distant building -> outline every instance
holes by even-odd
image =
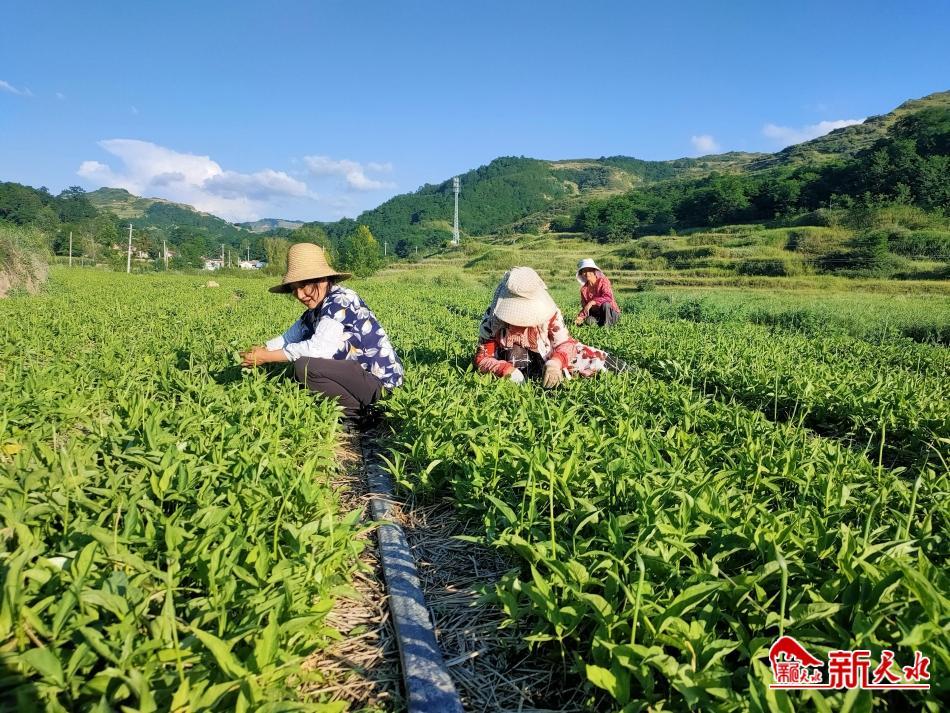
[[[243,270],[258,270],[267,266],[267,262],[260,260],[242,260],[232,263],[233,266],[238,266]],[[204,269],[210,271],[214,271],[228,266],[227,262],[223,262],[219,256],[215,258],[204,258]]]

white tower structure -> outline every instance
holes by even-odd
[[[455,206],[453,228],[453,235],[452,244],[456,246],[460,245],[459,220],[459,203],[460,181],[459,177],[453,177],[453,183]]]

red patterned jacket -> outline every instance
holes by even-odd
[[[594,301],[596,305],[609,304],[613,310],[619,313],[621,311],[614,297],[610,281],[601,271],[597,271],[596,274],[598,279],[592,286],[585,281],[580,288],[581,308],[581,313],[584,313],[584,308],[590,301]]]
[[[479,339],[474,361],[477,370],[481,373],[491,373],[500,377],[507,377],[515,368],[511,362],[497,358],[500,352],[513,346],[522,346],[539,354],[545,361],[554,360],[570,373],[588,376],[602,369],[606,356],[604,352],[586,346],[571,337],[559,309],[546,324],[535,327],[517,327],[501,321],[494,317],[489,309],[482,318],[479,334]]]

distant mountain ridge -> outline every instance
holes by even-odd
[[[751,171],[785,165],[793,165],[810,162],[818,163],[837,158],[852,157],[861,151],[869,148],[878,140],[885,137],[889,129],[903,117],[927,109],[950,109],[950,90],[931,94],[921,98],[906,101],[887,114],[868,117],[860,124],[836,129],[824,135],[808,141],[790,146],[750,164]]]
[[[279,229],[293,230],[305,224],[304,221],[289,220],[278,218],[266,218],[248,222],[232,223],[210,213],[200,211],[189,205],[158,198],[139,197],[124,189],[105,187],[86,193],[87,198],[97,209],[110,212],[122,219],[127,219],[136,227],[155,227],[165,229],[172,229],[176,227],[200,227],[211,235],[232,234],[236,231],[245,231],[256,234],[265,233]]]
[[[836,159],[850,159],[887,135],[889,128],[906,115],[930,109],[950,109],[950,92],[944,91],[906,102],[887,114],[869,118],[860,124],[837,129],[824,136],[786,148],[773,154],[738,152],[663,161],[648,161],[622,156],[567,160],[545,161],[520,157],[504,157],[461,175],[462,191],[460,222],[463,232],[476,235],[508,230],[531,232],[560,214],[571,213],[591,199],[624,193],[636,188],[671,180],[700,178],[714,173],[756,173],[784,167],[791,168],[807,164],[820,165]],[[450,236],[453,207],[451,178],[441,183],[425,185],[414,192],[395,196],[376,208],[360,214],[356,221],[367,225],[380,240],[436,244]],[[332,235],[332,225],[323,224]]]
[[[755,173],[808,164],[821,165],[831,161],[851,158],[883,138],[896,121],[909,114],[934,108],[950,110],[950,90],[905,102],[888,114],[871,117],[860,124],[837,129],[828,134],[772,153],[737,152],[662,161],[648,161],[625,156],[557,160],[553,161],[519,157],[501,157],[461,175],[460,222],[464,233],[478,235],[507,230],[533,230],[560,214],[570,213],[595,198],[625,193],[639,187],[681,179],[701,178],[714,173]],[[379,240],[395,244],[403,240],[413,244],[438,244],[450,236],[453,209],[452,182],[450,177],[441,183],[424,185],[414,192],[397,195],[352,219],[333,222],[315,222],[337,238],[358,223],[366,224]],[[96,208],[108,210],[141,226],[176,227],[196,227],[212,236],[220,234],[239,239],[242,234],[292,230],[306,223],[275,218],[233,224],[189,206],[159,199],[137,197],[121,189],[102,188],[87,195]]]
[[[246,222],[234,224],[240,227],[256,233],[266,232],[277,229],[284,229],[293,230],[300,227],[305,224],[305,221],[298,221],[275,218],[265,218],[254,221]]]

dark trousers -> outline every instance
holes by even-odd
[[[593,326],[609,327],[615,325],[619,319],[619,313],[612,308],[610,304],[594,305],[588,312],[588,316],[584,323]]]
[[[343,408],[345,417],[353,419],[358,416],[360,410],[376,402],[381,395],[383,387],[379,379],[365,370],[357,361],[313,358],[301,358],[294,362],[294,379],[313,392],[322,394],[338,401]]]

